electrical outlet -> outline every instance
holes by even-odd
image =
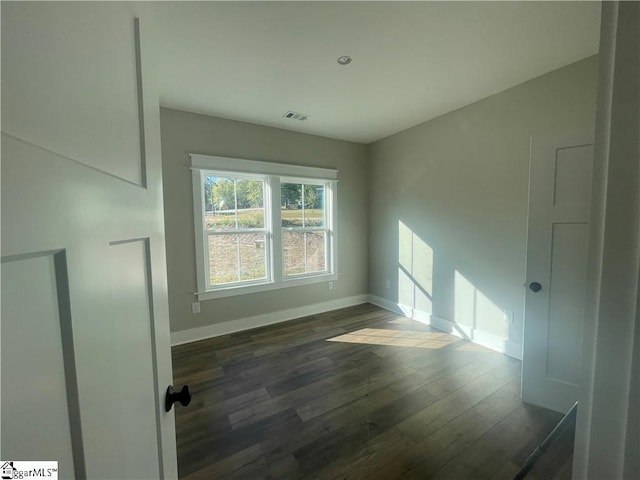
[[[504,319],[506,323],[511,324],[515,323],[514,322],[514,312],[509,310],[503,310]]]
[[[391,286],[390,280],[385,280],[385,288],[390,290]]]
[[[192,308],[192,313],[195,314],[200,313],[200,303],[198,302],[193,302],[191,306]]]
[[[329,281],[328,284],[328,289],[329,291],[333,290],[334,286],[333,281]]]

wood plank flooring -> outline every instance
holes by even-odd
[[[365,304],[271,326],[173,347],[174,385],[190,384],[193,398],[189,407],[175,406],[179,473],[181,479],[510,479],[521,468],[527,457],[562,417],[554,412],[524,404],[519,399],[521,362],[370,305]],[[571,477],[572,431],[541,460],[528,479],[567,479]]]

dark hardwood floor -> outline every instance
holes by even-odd
[[[193,400],[187,408],[176,405],[176,421],[179,475],[183,479],[510,479],[561,418],[560,414],[521,403],[519,396],[521,362],[370,305],[365,304],[271,326],[173,347],[174,385],[190,384]],[[528,479],[567,479],[571,477],[572,431],[542,458]]]

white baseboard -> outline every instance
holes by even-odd
[[[431,315],[431,326],[437,329],[468,340],[475,343],[517,359],[522,360],[522,346],[496,335],[479,330],[472,327],[458,324],[449,320]]]
[[[395,303],[385,298],[373,295],[369,295],[369,302],[375,305],[419,322],[427,325],[431,325],[431,313],[422,311],[400,303]]]
[[[367,302],[440,330],[444,331],[499,352],[518,359],[522,359],[522,349],[521,345],[511,342],[496,335],[488,333],[435,316],[428,312],[423,311],[376,296],[364,294],[326,302],[268,313],[261,315],[239,319],[171,333],[171,344],[174,346],[278,323]]]
[[[384,298],[373,295],[369,295],[369,302],[380,307],[440,330],[470,341],[517,359],[522,360],[522,346],[498,336],[444,319],[433,315],[429,312],[422,311],[402,304],[396,303]]]
[[[412,310],[407,307],[401,306],[401,304],[393,302],[385,298],[373,295],[369,295],[369,302],[375,305],[398,314],[406,316],[411,319]]]
[[[365,303],[369,301],[369,295],[364,294],[325,302],[258,315],[186,330],[176,331],[171,333],[171,344],[174,346],[223,335],[251,329],[287,321],[298,318]]]

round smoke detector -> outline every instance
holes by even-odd
[[[346,56],[341,56],[337,59],[337,63],[341,65],[347,65],[351,63],[352,62],[352,58],[350,56],[344,55]]]

